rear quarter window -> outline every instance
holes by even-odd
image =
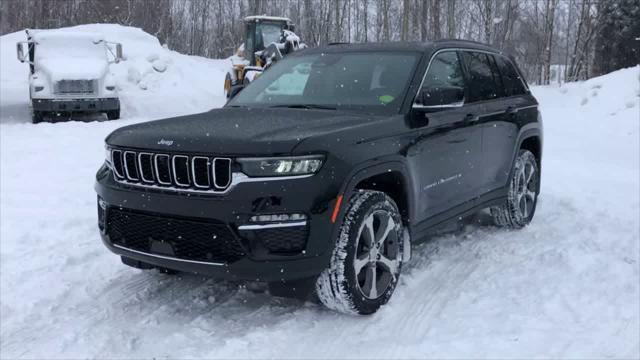
[[[501,96],[503,92],[500,80],[496,78],[495,70],[491,60],[485,53],[469,51],[461,51],[460,54],[467,69],[469,80],[468,82],[470,102],[495,99]]]
[[[503,81],[505,89],[506,96],[512,96],[521,95],[526,93],[526,89],[523,83],[523,80],[520,76],[518,72],[515,68],[511,61],[506,58],[502,56],[496,56],[495,59]]]

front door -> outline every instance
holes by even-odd
[[[408,152],[408,159],[419,172],[419,191],[418,212],[423,220],[439,214],[449,209],[473,199],[478,193],[478,178],[481,174],[481,160],[482,134],[476,117],[469,113],[463,100],[458,103],[424,107],[419,104],[414,104],[414,116],[426,116],[429,124],[423,128],[418,140]],[[420,93],[441,88],[465,88],[465,83],[461,63],[456,51],[444,51],[438,53],[433,57],[427,70]]]

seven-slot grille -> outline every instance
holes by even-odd
[[[231,185],[231,159],[219,157],[193,156],[174,154],[155,153],[140,151],[111,149],[111,163],[117,180],[137,184],[163,187],[180,190],[193,190],[219,192],[226,190]]]
[[[61,80],[56,82],[54,90],[56,94],[94,94],[96,86],[96,80]]]

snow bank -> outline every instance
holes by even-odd
[[[531,225],[520,231],[504,231],[488,225],[486,214],[481,214],[415,248],[412,261],[405,267],[392,301],[378,313],[365,319],[341,315],[312,304],[273,298],[266,294],[248,291],[245,286],[188,275],[173,277],[127,268],[101,244],[96,223],[96,198],[92,187],[95,171],[103,161],[103,137],[119,126],[156,117],[200,111],[223,103],[221,61],[184,56],[162,48],[153,38],[136,29],[103,25],[86,27],[92,30],[101,29],[107,38],[118,33],[128,59],[116,69],[125,105],[124,120],[31,125],[25,108],[26,68],[16,62],[14,43],[21,34],[0,37],[0,358],[9,358],[407,358],[640,358],[640,158],[640,68],[626,69],[582,83],[534,88],[544,116],[545,137],[541,202]],[[149,70],[160,59],[165,60],[165,71]],[[137,72],[148,85],[144,91],[135,80]]]
[[[99,34],[108,41],[122,43],[125,60],[117,64],[112,64],[109,69],[116,75],[116,84],[119,90],[122,109],[121,116],[126,119],[141,117],[152,118],[201,112],[224,104],[223,83],[229,61],[182,55],[161,46],[157,38],[137,28],[108,24],[92,24],[60,29],[71,34],[84,32]],[[26,81],[28,77],[28,65],[19,63],[16,58],[15,42],[27,40],[24,31],[0,36],[0,74],[3,85],[3,92],[0,107],[4,110],[0,117],[1,122],[28,122],[29,106],[28,87]],[[103,116],[94,116],[89,119],[101,119]]]

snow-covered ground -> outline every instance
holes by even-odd
[[[103,160],[103,138],[116,127],[160,117],[202,111],[224,104],[222,89],[225,62],[181,55],[162,48],[156,39],[135,29],[102,25],[86,27],[103,32],[109,38],[123,42],[128,60],[116,66],[123,105],[122,120],[31,125],[29,116],[26,67],[15,60],[15,43],[23,34],[9,34],[0,38],[0,358],[164,358],[346,357],[367,358],[524,358],[539,357],[604,358],[640,358],[640,71],[638,67],[562,87],[538,87],[533,89],[541,104],[545,127],[542,193],[534,222],[522,231],[504,231],[486,224],[486,217],[479,216],[417,247],[391,302],[372,317],[343,316],[313,304],[274,298],[236,284],[189,275],[174,277],[127,268],[100,243],[96,222],[94,174]],[[156,58],[168,64],[164,74],[150,70]]]

